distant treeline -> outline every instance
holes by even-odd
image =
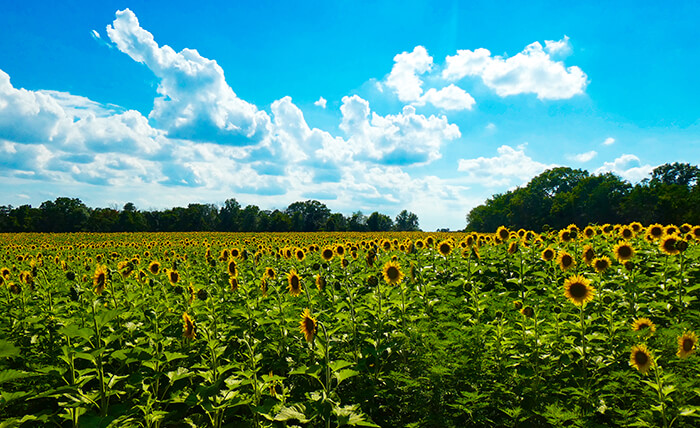
[[[700,224],[700,168],[686,163],[673,163],[660,166],[654,169],[649,177],[634,186],[612,173],[592,174],[584,170],[561,167],[548,170],[533,179],[524,187],[493,196],[482,205],[475,207],[466,215],[467,229],[482,232],[495,231],[500,224],[515,229],[522,228],[537,231],[563,228],[572,223],[577,225],[627,223],[638,221],[646,225],[655,223],[680,225],[684,223]]]
[[[112,208],[89,208],[78,198],[59,197],[54,201],[45,201],[37,209],[28,204],[17,207],[0,206],[0,232],[122,232],[221,231],[239,232],[336,231],[419,231],[419,221],[416,214],[403,210],[395,219],[375,211],[368,216],[359,211],[349,216],[333,212],[321,202],[314,200],[293,203],[284,210],[262,210],[253,204],[243,207],[234,199],[227,199],[221,208],[213,204],[190,204],[186,207],[178,207],[161,211],[139,211],[133,203],[128,203],[120,210]]]

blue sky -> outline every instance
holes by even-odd
[[[667,162],[700,163],[700,55],[699,4],[679,1],[670,6],[656,2],[584,2],[573,6],[559,2],[432,2],[428,1],[278,2],[76,1],[54,2],[29,1],[3,5],[0,15],[0,175],[4,205],[38,204],[59,196],[78,197],[90,206],[121,206],[130,200],[142,209],[157,209],[197,202],[220,204],[229,197],[266,209],[283,208],[296,200],[317,199],[340,213],[379,211],[394,216],[404,208],[417,214],[424,229],[465,227],[465,213],[490,196],[524,184],[549,167],[564,165],[597,173],[611,171],[634,183],[647,176],[654,167]]]

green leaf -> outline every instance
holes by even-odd
[[[10,370],[5,370],[0,373],[0,384],[13,381],[19,379],[35,376],[39,376],[39,373],[33,373],[24,371],[8,369]]]
[[[305,408],[302,404],[298,404],[291,407],[284,407],[274,416],[274,421],[280,421],[297,420],[301,423],[307,423],[311,420],[304,415]]]
[[[20,349],[18,348],[11,342],[3,340],[0,340],[0,358],[6,358],[18,356],[20,353]]]
[[[335,376],[338,382],[338,386],[344,380],[357,375],[360,373],[356,371],[349,369],[345,369],[335,373]]]

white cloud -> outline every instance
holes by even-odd
[[[488,123],[485,127],[486,130],[489,131],[494,131],[498,128],[497,127],[494,123]]]
[[[202,57],[196,50],[184,49],[177,53],[170,47],[166,45],[159,47],[151,33],[141,28],[135,14],[127,9],[117,12],[113,24],[107,27],[107,34],[119,50],[127,54],[134,60],[145,64],[160,80],[158,92],[161,96],[155,99],[154,107],[149,116],[162,129],[166,131],[169,137],[236,145],[249,145],[259,142],[269,134],[270,118],[264,111],[260,111],[253,105],[239,98],[225,81],[223,69],[215,61]]]
[[[494,90],[501,97],[525,93],[535,93],[539,99],[566,99],[583,93],[587,83],[587,75],[577,66],[565,67],[562,61],[554,61],[551,56],[555,53],[561,54],[568,45],[568,37],[557,42],[548,41],[546,50],[538,41],[530,44],[521,52],[512,57],[491,56],[490,50],[480,48],[473,51],[469,50],[458,50],[457,54],[446,58],[446,65],[441,76],[448,81],[456,81],[468,76],[480,77],[486,86]]]
[[[471,110],[475,103],[474,98],[467,92],[451,83],[450,85],[439,90],[432,88],[430,89],[413,104],[421,106],[425,104],[426,102],[444,110]]]
[[[492,187],[519,185],[548,169],[557,166],[544,164],[534,160],[525,154],[525,145],[523,144],[515,149],[507,145],[500,146],[497,150],[498,155],[490,158],[482,157],[474,159],[459,159],[458,170],[466,173],[462,178],[467,182],[473,182]]]
[[[327,104],[327,100],[321,96],[315,103],[314,101],[314,105],[318,106],[324,109],[326,108]]]
[[[569,159],[578,162],[583,163],[587,162],[591,160],[597,156],[597,152],[593,150],[586,152],[582,153],[568,156]]]
[[[369,103],[356,95],[342,98],[341,110],[343,118],[340,127],[346,134],[350,148],[356,156],[382,163],[402,165],[427,163],[440,158],[440,148],[445,142],[461,137],[458,126],[448,122],[446,117],[432,115],[428,117],[418,114],[413,106],[405,106],[402,112],[395,115],[382,116],[370,111]]]
[[[606,146],[609,146],[615,143],[615,138],[609,137],[607,138],[606,138],[602,144]]]
[[[569,40],[569,37],[565,35],[563,39],[557,41],[549,40],[545,40],[545,51],[551,56],[565,56],[570,54],[572,50]]]
[[[100,33],[93,29],[92,31],[91,29],[91,35],[96,39],[101,39]]]
[[[602,166],[595,170],[595,174],[599,174],[607,172],[612,172],[633,183],[638,182],[645,178],[647,178],[654,168],[654,167],[648,164],[642,165],[639,158],[637,156],[630,154],[624,154],[610,162],[605,162]]]
[[[423,82],[418,76],[430,70],[433,64],[433,58],[429,56],[426,49],[422,46],[416,46],[411,53],[405,52],[398,54],[394,57],[394,65],[389,75],[386,80],[386,85],[394,90],[400,100],[406,102],[417,100],[423,92],[422,87]]]

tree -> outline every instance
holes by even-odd
[[[84,230],[89,218],[89,211],[86,205],[80,199],[76,198],[59,197],[54,201],[46,201],[41,204],[39,208],[41,212],[41,219],[40,230],[46,232],[76,232]]]
[[[392,229],[393,223],[392,219],[388,215],[381,214],[375,211],[368,217],[367,222],[367,227],[369,231],[388,231]]]
[[[241,206],[235,198],[231,198],[226,200],[219,213],[219,229],[222,231],[235,231],[239,230],[239,217],[241,209]]]
[[[352,214],[349,218],[347,222],[348,230],[350,231],[354,231],[358,232],[367,230],[367,218],[361,211],[357,211]]]
[[[293,202],[284,212],[292,219],[293,225],[298,227],[299,215],[301,218],[301,231],[318,231],[325,225],[330,215],[330,210],[323,204],[316,200],[309,200],[302,202]]]
[[[126,232],[135,232],[147,230],[147,225],[145,217],[142,213],[138,211],[133,203],[129,202],[125,204],[119,217],[119,230]]]
[[[329,217],[325,225],[324,230],[329,231],[343,231],[347,230],[347,220],[342,214],[338,213],[332,213]]]
[[[419,221],[417,215],[404,209],[397,216],[395,220],[395,229],[398,231],[419,231]]]

